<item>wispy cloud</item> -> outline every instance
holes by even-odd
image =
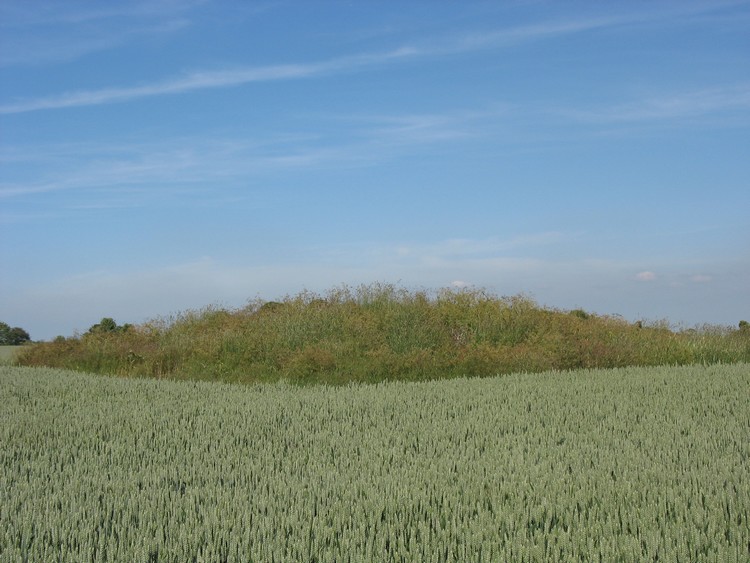
[[[0,114],[12,114],[43,110],[106,104],[163,95],[183,93],[196,90],[231,87],[250,83],[309,78],[337,72],[350,71],[391,61],[410,58],[416,54],[411,49],[404,48],[386,52],[365,54],[337,58],[315,63],[289,64],[236,68],[238,69],[211,71],[199,71],[159,82],[137,86],[108,88],[75,92],[0,105]]]
[[[426,42],[415,50],[422,55],[447,55],[502,48],[552,39],[628,26],[639,26],[647,24],[674,26],[684,22],[696,21],[696,18],[709,17],[718,10],[744,4],[744,2],[729,1],[725,2],[699,3],[670,6],[663,9],[657,8],[632,12],[626,9],[617,12],[612,6],[608,6],[606,15],[583,16],[575,18],[564,18],[491,30],[475,31],[441,38],[431,42]]]
[[[3,48],[0,52],[0,66],[31,65],[70,61],[89,54],[118,47],[140,39],[168,36],[190,26],[190,10],[200,3],[194,1],[102,3],[90,4],[39,2],[29,1],[25,2],[8,2],[0,4],[0,32],[3,36]]]
[[[97,28],[80,31],[70,38],[56,37],[54,33],[40,34],[21,40],[10,38],[5,41],[5,47],[0,56],[0,66],[8,66],[22,64],[38,64],[70,61],[89,54],[118,47],[128,42],[139,38],[159,36],[171,34],[190,26],[189,19],[173,19],[161,23],[107,30]]]
[[[449,258],[454,257],[462,257],[467,258],[481,256],[493,256],[520,248],[536,247],[545,245],[558,244],[566,237],[563,233],[555,231],[519,235],[509,238],[494,237],[483,239],[453,238],[444,240],[436,245],[431,245],[424,247],[416,247],[417,252],[432,256]]]
[[[0,27],[7,29],[53,24],[60,25],[67,25],[115,19],[135,19],[172,16],[183,13],[206,2],[206,0],[172,0],[166,1],[136,0],[124,3],[77,3],[41,2],[37,0],[29,0],[22,2],[4,2],[0,11],[4,17]]]
[[[729,111],[750,109],[750,84],[745,83],[719,87],[681,92],[649,97],[636,101],[604,107],[581,110],[559,110],[559,114],[565,117],[592,123],[616,123],[679,119],[701,116]]]
[[[152,190],[150,197],[171,197],[180,190],[217,181],[230,193],[235,183],[266,177],[271,173],[293,174],[298,171],[334,166],[338,169],[367,167],[442,144],[454,151],[479,139],[501,140],[506,148],[523,146],[528,132],[539,133],[533,121],[552,112],[539,106],[497,102],[486,107],[471,110],[457,109],[426,113],[297,115],[297,131],[269,134],[255,138],[174,138],[156,142],[97,144],[76,143],[27,147],[4,146],[0,161],[6,168],[6,178],[13,178],[9,171],[18,166],[26,177],[0,183],[0,199],[69,190],[85,193],[96,189],[94,205],[110,205],[106,200],[116,188],[118,198],[129,190],[140,199],[145,190]],[[589,123],[623,123],[627,119],[658,120],[671,116],[708,114],[750,108],[750,84],[667,95],[660,101],[633,102],[622,109],[563,113],[566,119],[584,120]],[[280,79],[333,69],[342,64],[359,63],[341,58],[336,64],[320,67],[282,67],[195,74],[178,81],[149,87],[153,92],[215,86],[246,80]],[[149,95],[141,90],[99,93],[105,99],[109,96]],[[85,98],[71,99],[69,103],[88,103]],[[404,53],[392,53],[394,57],[410,55]],[[324,119],[327,127],[323,129],[318,125]],[[38,169],[45,171],[44,175],[33,172]]]
[[[419,151],[439,143],[454,144],[488,133],[484,130],[505,117],[505,110],[492,108],[486,111],[451,110],[443,113],[339,116],[329,115],[321,117],[328,122],[336,119],[345,126],[322,133],[317,126],[317,115],[312,130],[305,129],[305,118],[296,133],[272,133],[254,138],[172,138],[156,142],[84,143],[68,143],[27,147],[17,146],[4,147],[0,160],[10,171],[15,166],[24,172],[24,177],[0,183],[0,200],[68,190],[90,195],[97,199],[85,205],[107,205],[110,197],[120,198],[128,192],[141,199],[148,192],[151,202],[157,193],[169,198],[172,190],[186,190],[191,186],[212,185],[212,193],[217,194],[216,185],[230,192],[235,187],[257,179],[329,167],[367,167],[402,156],[408,151]]]
[[[545,249],[571,239],[575,234],[557,232],[541,232],[518,235],[506,238],[494,237],[481,239],[459,238],[448,238],[430,243],[410,243],[406,242],[391,246],[377,246],[363,253],[369,256],[371,261],[382,265],[383,271],[397,271],[407,269],[418,268],[425,272],[433,272],[433,276],[471,276],[467,279],[487,279],[488,272],[503,273],[529,274],[540,271],[547,261],[539,256],[547,254]],[[364,250],[358,249],[357,254],[362,255]]]
[[[377,52],[362,53],[319,61],[259,66],[247,66],[226,70],[197,71],[151,83],[132,86],[110,87],[92,90],[70,92],[43,97],[9,102],[0,105],[0,114],[9,114],[122,102],[157,96],[178,94],[203,89],[234,87],[248,83],[306,79],[332,74],[353,72],[375,66],[430,57],[452,55],[476,51],[502,48],[517,44],[545,40],[642,21],[649,16],[620,16],[546,22],[485,32],[466,33],[460,36],[447,37],[404,45],[398,48]]]
[[[0,199],[62,191],[75,191],[82,195],[96,197],[96,205],[104,204],[103,200],[113,197],[122,198],[127,192],[142,199],[146,193],[151,200],[155,197],[173,197],[175,189],[184,194],[190,187],[221,180],[230,190],[234,180],[261,176],[268,171],[308,168],[322,161],[336,159],[330,150],[315,147],[291,137],[287,139],[272,138],[262,141],[225,139],[221,140],[174,139],[159,143],[135,143],[131,145],[87,146],[75,144],[71,147],[48,147],[46,156],[44,147],[31,152],[28,158],[33,162],[45,162],[47,170],[45,177],[24,182],[20,181],[0,183]],[[61,161],[60,155],[68,155],[67,167],[55,165]],[[20,153],[14,157],[20,159]]]
[[[467,34],[442,48],[447,52],[471,51],[508,46],[575,34],[618,25],[631,21],[630,18],[616,17],[592,18],[551,22],[546,22],[486,32],[478,32]]]
[[[325,119],[328,124],[343,124],[353,138],[367,145],[366,152],[379,154],[402,151],[404,147],[440,143],[460,142],[496,133],[498,122],[506,119],[510,116],[513,106],[505,103],[495,103],[484,109],[465,110],[461,109],[447,109],[441,112],[390,114],[339,114],[333,113],[314,116],[320,119]]]

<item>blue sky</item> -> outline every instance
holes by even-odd
[[[501,295],[527,294],[545,306],[691,325],[705,323],[735,325],[750,313],[750,1],[586,2],[311,1],[213,2],[178,0],[107,2],[4,0],[0,5],[0,319],[42,340],[83,331],[106,315],[131,324],[211,304],[241,308],[250,298],[276,299],[305,289],[321,292],[342,284],[392,282],[411,288],[479,286]]]

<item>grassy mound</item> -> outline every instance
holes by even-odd
[[[750,331],[716,327],[676,332],[665,323],[630,323],[620,318],[590,314],[582,310],[564,311],[542,308],[525,296],[499,297],[480,290],[444,290],[432,295],[425,291],[412,291],[389,284],[373,284],[356,288],[340,287],[322,295],[306,291],[278,302],[253,301],[238,311],[212,307],[111,332],[99,331],[31,346],[17,358],[20,365],[56,367],[110,374],[250,382],[280,380],[335,383],[433,379],[570,369],[750,361]]]

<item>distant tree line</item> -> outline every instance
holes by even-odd
[[[116,332],[125,332],[131,329],[132,325],[128,323],[121,325],[117,325],[116,321],[112,318],[103,318],[100,322],[91,326],[88,331],[89,334],[113,333]]]
[[[11,327],[6,323],[0,321],[0,345],[20,345],[30,341],[30,336],[28,332],[19,327]]]

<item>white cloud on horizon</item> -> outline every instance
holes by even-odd
[[[650,271],[643,271],[636,274],[634,278],[638,281],[648,282],[656,279],[656,274]]]

